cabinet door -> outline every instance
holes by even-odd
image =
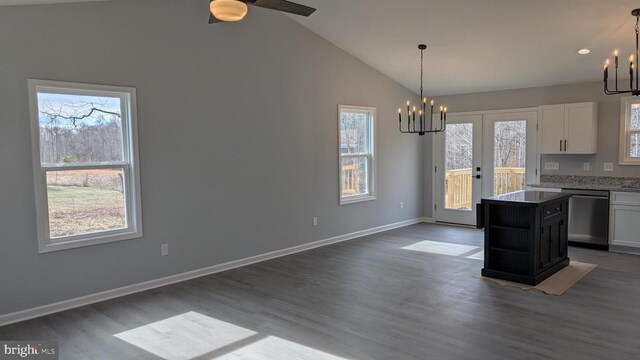
[[[596,153],[596,133],[595,108],[595,103],[580,103],[578,104],[567,104],[565,108],[565,122],[564,135],[567,142],[565,152],[575,154],[589,154]]]
[[[640,234],[640,206],[615,205],[611,205],[610,224],[610,244],[613,245],[635,247],[640,247],[640,237],[637,235]]]
[[[564,131],[565,127],[564,123],[565,115],[565,105],[550,105],[548,106],[540,106],[539,110],[540,138],[540,153],[546,154],[559,153],[563,152]]]

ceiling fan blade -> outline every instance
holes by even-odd
[[[314,13],[317,9],[303,5],[295,3],[285,0],[246,0],[247,3],[260,7],[303,16],[308,16]]]
[[[222,20],[220,20],[213,16],[213,14],[210,14],[209,21],[208,23],[210,24],[222,22]]]

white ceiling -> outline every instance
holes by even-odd
[[[635,18],[630,15],[632,8],[640,8],[640,1],[636,0],[296,0],[319,9],[309,19],[291,15],[295,20],[387,75],[419,93],[419,51],[416,46],[424,41],[429,47],[425,53],[425,95],[454,94],[583,82],[601,79],[603,61],[617,46],[625,57],[624,74],[628,73],[626,59],[635,49]],[[576,50],[584,47],[591,49],[592,53],[585,56],[576,55]]]
[[[629,14],[632,9],[640,6],[640,0],[292,0],[319,9],[309,18],[290,15],[297,21],[368,64],[414,91],[419,92],[419,43],[426,43],[429,47],[425,53],[425,95],[455,94],[583,82],[601,79],[603,60],[617,47],[625,57],[623,74],[627,73],[626,58],[634,49],[634,18]],[[103,0],[0,0],[0,5],[33,4],[96,1]],[[578,56],[575,50],[585,47],[591,49],[591,55]]]

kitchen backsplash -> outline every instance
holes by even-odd
[[[640,187],[640,177],[623,177],[601,176],[587,176],[565,175],[541,175],[540,180],[541,184],[547,183],[562,184],[573,184],[596,185],[617,185],[633,187]]]

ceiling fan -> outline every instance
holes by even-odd
[[[315,12],[317,9],[285,0],[211,0],[210,5],[210,16],[209,23],[227,22],[240,21],[245,17],[248,11],[248,5],[251,5],[293,14],[304,16],[308,16]]]

